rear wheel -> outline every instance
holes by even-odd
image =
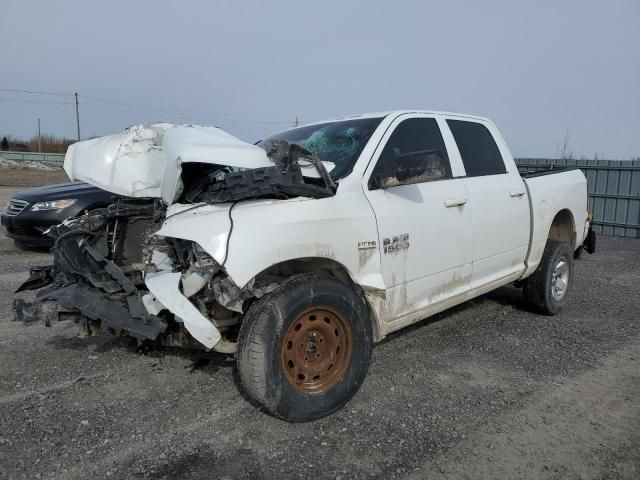
[[[290,278],[277,290],[265,296],[253,305],[246,315],[241,328],[238,347],[238,370],[243,387],[250,396],[273,415],[289,421],[298,422],[318,419],[339,409],[357,392],[365,377],[369,366],[372,349],[372,331],[367,309],[361,298],[346,284],[330,276],[317,274],[306,274]]]
[[[544,314],[551,315],[557,314],[564,306],[572,285],[573,275],[573,256],[567,243],[549,239],[546,244],[542,259],[536,271],[524,281],[523,290],[525,299],[530,306]]]

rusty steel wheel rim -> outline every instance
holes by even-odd
[[[311,393],[326,392],[332,387],[345,375],[350,363],[352,350],[351,331],[348,323],[342,314],[331,308],[322,306],[308,308],[289,326],[283,340],[282,349],[282,365],[285,376],[291,385],[296,389],[305,393]]]

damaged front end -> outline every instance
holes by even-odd
[[[144,280],[151,235],[162,220],[164,209],[159,201],[131,200],[110,205],[107,209],[67,221],[49,230],[47,234],[56,240],[52,251],[54,263],[50,266],[32,268],[30,278],[19,287],[18,291],[39,289],[34,302],[28,303],[20,299],[14,300],[16,319],[27,323],[42,321],[49,327],[54,320],[73,320],[81,324],[81,332],[90,336],[101,330],[108,330],[115,334],[125,331],[130,335],[140,340],[155,340],[167,331],[169,321],[161,316],[149,314],[142,301]]]
[[[177,201],[168,212],[167,201],[160,198],[122,198],[107,208],[63,223],[50,229],[47,234],[56,240],[53,249],[53,265],[32,268],[30,277],[17,291],[37,290],[34,301],[14,300],[16,320],[26,323],[42,322],[49,327],[54,321],[71,320],[79,324],[81,335],[89,336],[106,331],[118,336],[125,335],[156,345],[211,349],[226,353],[233,353],[242,316],[253,301],[278,288],[277,279],[253,279],[241,288],[226,274],[223,259],[219,263],[186,233],[180,238],[162,235],[162,228],[169,219],[193,209],[211,205],[260,198],[286,198],[301,196],[320,198],[334,195],[335,187],[323,164],[299,146],[285,142],[272,142],[265,146],[272,164],[255,168],[238,168],[209,163],[182,164]],[[305,166],[318,172],[309,182],[303,178],[302,170]],[[220,206],[231,216],[232,204]]]
[[[32,268],[30,277],[17,291],[38,290],[34,301],[14,300],[16,320],[26,323],[42,322],[48,327],[55,321],[72,320],[79,324],[82,336],[90,336],[105,330],[117,336],[127,335],[142,342],[151,341],[158,345],[213,349],[227,353],[233,352],[237,327],[248,300],[253,300],[278,286],[252,283],[240,290],[226,274],[223,268],[195,243],[187,240],[154,236],[164,220],[165,208],[161,202],[123,200],[100,212],[90,214],[52,228],[49,233],[55,240],[53,251],[54,265]]]

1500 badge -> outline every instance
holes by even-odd
[[[383,239],[383,250],[384,254],[393,253],[397,252],[401,250],[409,248],[409,233],[403,234]]]

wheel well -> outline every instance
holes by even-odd
[[[565,242],[569,245],[572,250],[575,242],[575,230],[573,217],[570,211],[565,209],[557,213],[550,227],[548,238]]]
[[[287,278],[297,274],[310,273],[324,273],[340,280],[350,286],[358,293],[369,310],[371,323],[374,333],[374,338],[379,338],[379,327],[376,320],[376,316],[362,288],[352,278],[348,270],[340,263],[332,259],[320,257],[304,257],[285,261],[271,266],[259,273],[255,278],[255,284],[267,283],[275,278]]]
[[[347,269],[340,263],[332,259],[316,257],[308,257],[304,258],[293,259],[272,265],[255,276],[256,282],[264,278],[281,277],[287,278],[294,275],[303,273],[322,272],[332,276],[350,285],[356,285],[353,281]]]

